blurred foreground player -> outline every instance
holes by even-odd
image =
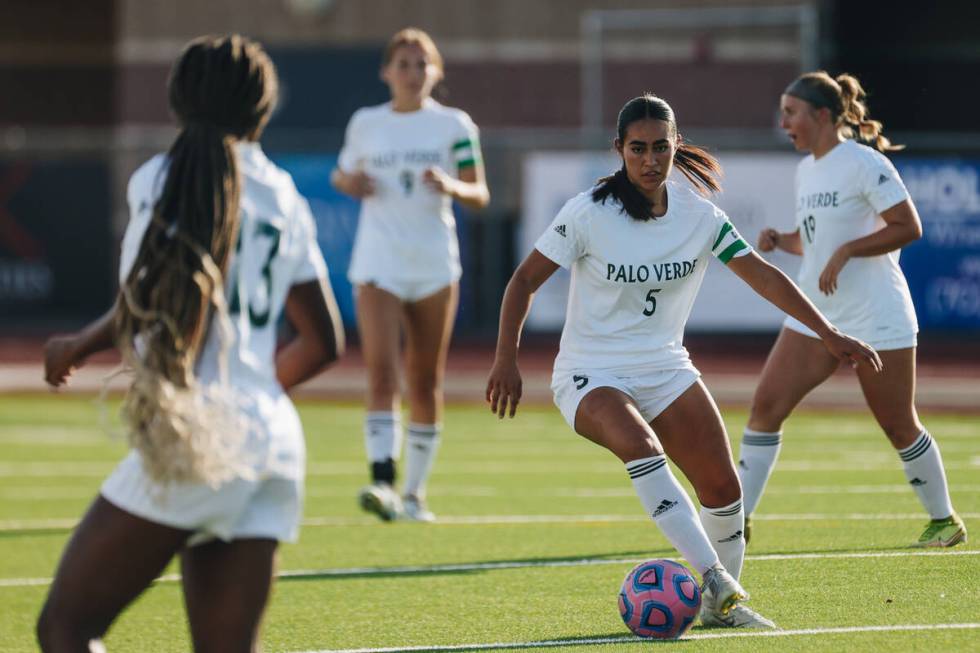
[[[344,337],[309,209],[288,175],[267,160],[258,142],[278,97],[275,67],[259,44],[236,35],[192,40],[174,65],[169,82],[169,101],[181,129],[170,150],[151,159],[132,175],[128,190],[130,217],[121,253],[119,297],[109,313],[79,333],[50,340],[45,348],[45,378],[52,386],[61,386],[89,354],[117,345],[133,378],[122,408],[132,450],[109,477],[67,545],[36,627],[44,652],[81,651],[95,645],[122,610],[156,578],[176,553],[180,555],[184,596],[195,651],[257,651],[260,621],[270,592],[277,544],[296,539],[302,506],[305,448],[300,420],[285,390],[316,374],[341,354]],[[276,354],[276,326],[284,310],[297,335]]]

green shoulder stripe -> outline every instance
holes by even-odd
[[[739,239],[730,245],[717,257],[723,264],[727,264],[734,256],[736,254],[748,248],[748,245],[741,239]]]
[[[714,250],[721,242],[727,233],[733,229],[732,223],[726,221],[721,230],[718,236],[711,249]]]
[[[457,162],[457,167],[460,168],[475,166],[476,162],[476,158],[468,158]]]
[[[452,147],[453,151],[473,146],[472,145],[472,141],[469,139],[465,139],[454,143]]]

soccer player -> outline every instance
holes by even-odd
[[[785,234],[769,227],[760,233],[758,245],[763,253],[777,248],[803,257],[797,282],[810,300],[839,328],[866,341],[878,351],[884,366],[880,373],[857,367],[857,375],[869,408],[902,461],[906,476],[931,519],[916,544],[923,547],[949,547],[966,540],[966,527],[953,510],[938,444],[920,422],[914,405],[917,322],[908,287],[898,263],[901,248],[922,237],[920,218],[896,169],[882,153],[899,149],[882,135],[882,123],[868,118],[864,91],[856,78],[847,74],[833,78],[823,71],[804,74],[789,85],[781,98],[781,125],[798,151],[810,153],[799,164],[796,175],[796,229]],[[744,491],[746,516],[752,515],[781,449],[782,425],[800,401],[838,369],[838,361],[822,347],[817,332],[791,315],[786,320],[762,372],[740,449],[739,471]]]
[[[426,522],[435,519],[425,502],[426,485],[440,441],[445,362],[458,302],[458,282],[461,272],[452,200],[474,209],[486,206],[489,200],[476,127],[465,111],[441,105],[431,97],[434,86],[443,79],[443,60],[431,37],[420,29],[408,28],[394,34],[384,51],[381,76],[392,94],[389,103],[356,110],[349,123],[337,167],[331,174],[332,184],[342,192],[363,201],[348,276],[355,289],[358,329],[368,376],[364,435],[372,482],[359,493],[361,507],[387,521],[400,517]],[[403,499],[394,489],[402,438],[398,361],[402,335],[405,343],[405,363],[410,419],[405,449]]]
[[[514,415],[523,391],[517,356],[520,333],[535,291],[560,266],[572,270],[567,313],[552,379],[555,402],[569,425],[581,435],[615,454],[623,463],[646,512],[704,580],[702,623],[733,627],[773,628],[775,624],[739,603],[749,597],[738,583],[744,552],[742,500],[738,479],[721,416],[682,344],[684,327],[712,255],[768,300],[819,333],[830,356],[875,370],[880,365],[872,349],[834,329],[785,275],[758,256],[733,228],[726,215],[698,192],[718,191],[719,164],[711,155],[681,139],[671,107],[662,99],[649,94],[630,100],[619,113],[615,146],[624,161],[621,169],[567,202],[513,275],[503,297],[497,350],[485,393],[493,413]],[[699,519],[693,504],[666,464],[667,454],[692,483],[702,506]],[[694,189],[668,179],[675,166],[690,180]]]
[[[109,477],[67,544],[36,627],[44,652],[87,650],[179,552],[188,619],[195,651],[257,651],[260,620],[270,592],[277,542],[295,540],[301,515],[305,454],[301,422],[285,390],[314,375],[339,356],[344,336],[308,205],[288,175],[267,160],[258,142],[277,100],[277,76],[270,60],[259,44],[236,35],[199,38],[188,44],[172,68],[168,99],[181,129],[169,152],[153,157],[134,173],[127,188],[130,219],[122,245],[119,297],[106,315],[76,334],[52,338],[45,347],[45,379],[60,387],[88,355],[116,344],[134,377],[122,409],[133,449]],[[276,354],[276,326],[284,310],[295,328],[296,336]]]

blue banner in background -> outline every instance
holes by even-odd
[[[923,223],[923,238],[902,250],[900,261],[909,284],[921,329],[980,330],[980,182],[980,161],[965,161],[946,159],[898,159],[894,162],[909,190]]]
[[[292,176],[299,191],[308,200],[316,222],[318,234],[318,242],[329,269],[329,278],[339,306],[345,325],[355,325],[355,313],[351,286],[347,278],[347,273],[358,220],[359,202],[336,191],[329,182],[329,176],[337,161],[337,155],[273,155],[269,157]]]

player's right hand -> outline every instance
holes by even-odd
[[[72,336],[56,336],[49,339],[44,346],[44,380],[53,387],[59,387],[65,384],[80,362],[77,358],[76,349],[76,339]]]
[[[367,197],[375,193],[376,188],[374,179],[364,172],[359,170],[352,173],[347,173],[346,178],[345,189],[349,195],[359,198]]]
[[[836,331],[824,338],[823,342],[832,355],[854,368],[861,364],[869,366],[876,372],[880,372],[883,367],[882,361],[875,350],[869,345],[860,340],[851,337]]]
[[[775,250],[778,244],[780,234],[776,229],[770,228],[765,228],[759,234],[757,250],[764,252],[769,252]]]
[[[514,418],[522,393],[522,378],[516,362],[501,362],[495,361],[489,376],[486,391],[486,399],[490,406],[490,411],[502,419],[509,411],[509,417]]]

